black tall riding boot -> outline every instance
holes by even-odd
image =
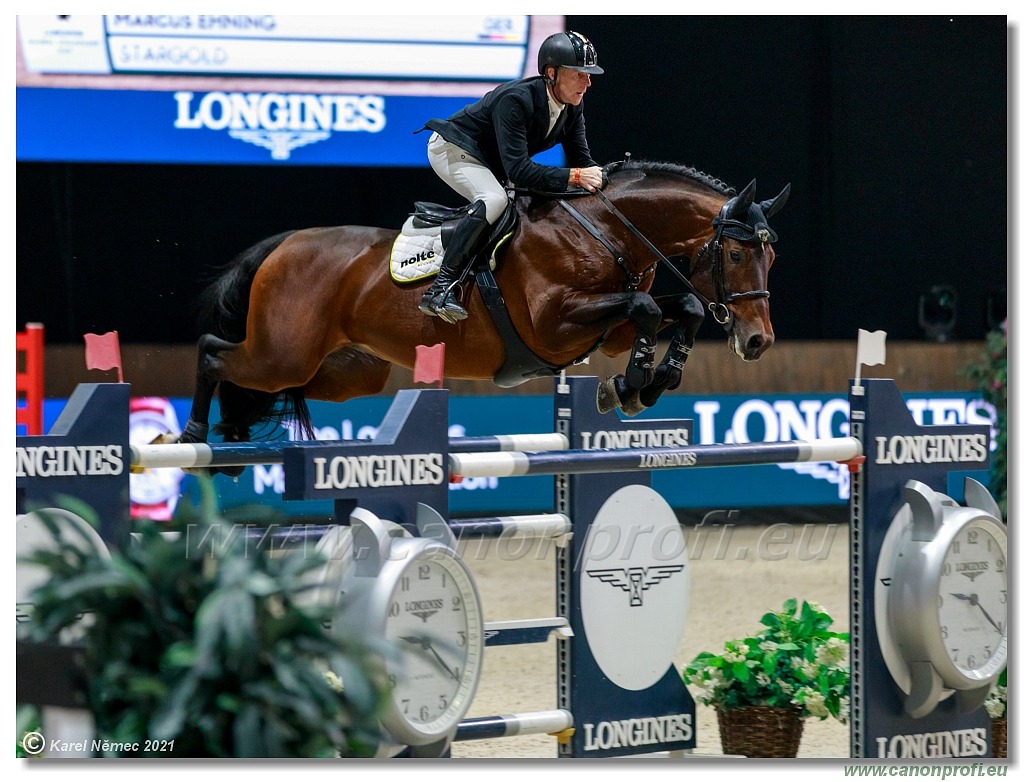
[[[449,246],[445,248],[441,267],[432,285],[425,293],[418,307],[425,314],[439,317],[451,323],[468,318],[468,312],[452,294],[453,290],[461,275],[462,271],[471,258],[479,240],[489,229],[484,202],[477,199],[468,213],[458,224],[452,234]]]

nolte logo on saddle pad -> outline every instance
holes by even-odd
[[[393,245],[390,257],[390,273],[393,280],[400,283],[414,282],[434,275],[439,271],[443,257],[439,229],[425,230],[411,235],[405,226],[397,238]]]

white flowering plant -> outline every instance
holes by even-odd
[[[684,668],[683,677],[696,700],[724,711],[750,706],[765,706],[797,709],[802,718],[835,718],[846,724],[849,716],[849,634],[831,630],[834,620],[824,608],[813,602],[788,599],[781,610],[767,613],[761,618],[762,630],[752,637],[726,642],[722,652],[701,652]]]
[[[1006,718],[1007,714],[1007,672],[1004,668],[997,682],[990,691],[984,702],[984,706],[988,714],[992,718]]]

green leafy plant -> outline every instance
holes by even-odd
[[[41,726],[39,711],[37,707],[30,705],[18,705],[16,713],[16,733],[17,737],[16,746],[16,757],[21,758],[30,756],[24,750],[21,739],[28,733],[40,730]]]
[[[726,642],[721,652],[700,652],[684,670],[683,677],[697,701],[724,711],[751,706],[764,706],[796,709],[803,718],[836,718],[845,724],[849,715],[849,634],[832,632],[833,619],[822,607],[813,602],[788,599],[781,610],[767,613],[760,619],[764,629],[750,637]]]
[[[239,527],[218,513],[211,481],[203,481],[197,505],[185,506],[171,524],[138,523],[134,543],[107,556],[88,536],[41,514],[54,542],[26,559],[47,569],[50,579],[36,590],[25,636],[38,643],[58,639],[77,623],[87,660],[86,694],[97,738],[119,745],[139,745],[144,755],[146,740],[161,742],[152,754],[163,757],[316,757],[372,755],[379,740],[377,714],[384,685],[368,649],[355,639],[339,643],[325,627],[329,609],[305,598],[311,592],[312,575],[324,562],[311,551],[277,553],[240,533]]]
[[[1005,520],[1007,512],[1007,407],[1008,385],[1007,352],[1007,323],[1005,320],[1000,328],[990,331],[986,337],[986,348],[977,361],[967,366],[963,373],[975,383],[984,400],[992,404],[996,411],[995,430],[995,449],[992,455],[989,487],[1001,510]]]

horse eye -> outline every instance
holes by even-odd
[[[729,255],[731,260],[737,263],[741,262],[743,257],[741,252],[737,250],[730,250]]]

